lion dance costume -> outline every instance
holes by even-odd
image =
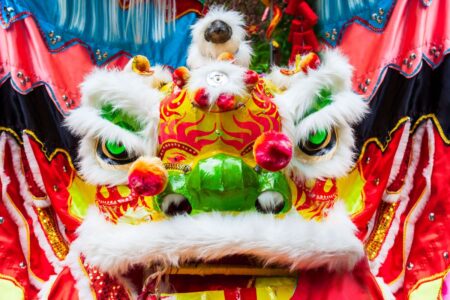
[[[432,163],[425,158],[433,157],[435,149],[429,145],[435,139],[431,121],[415,129],[413,142],[406,141],[411,124],[406,122],[404,133],[390,138],[400,146],[381,155],[378,148],[366,146],[358,159],[354,129],[370,112],[369,105],[354,89],[353,70],[346,56],[334,48],[294,56],[290,67],[273,67],[271,74],[261,75],[247,68],[252,49],[243,39],[243,23],[239,14],[215,7],[194,26],[194,39],[189,49],[188,66],[171,69],[150,63],[151,57],[136,55],[127,62],[123,59],[108,68],[95,68],[84,78],[80,87],[81,100],[77,108],[69,109],[62,123],[75,137],[76,156],[56,147],[50,152],[31,129],[20,133],[6,128],[0,138],[0,178],[3,204],[0,213],[12,217],[0,219],[1,226],[10,226],[11,238],[4,237],[0,249],[10,249],[5,258],[14,254],[14,242],[18,241],[24,253],[19,264],[14,260],[4,262],[4,270],[24,270],[15,276],[0,275],[0,289],[7,297],[51,299],[394,299],[395,283],[391,284],[378,255],[390,256],[395,237],[390,233],[409,202],[401,201],[401,188],[410,190],[415,187],[402,185],[421,165],[425,179],[431,176]],[[378,156],[380,162],[396,165],[388,177],[371,179],[371,160]],[[426,287],[439,297],[446,297],[446,271],[444,267]],[[380,185],[386,186],[380,203],[370,202]],[[33,84],[29,74],[22,71],[18,75],[24,86]],[[410,227],[405,227],[404,242],[411,251]],[[213,47],[195,39],[203,34],[206,41],[229,46]],[[72,108],[72,100],[64,93],[65,108]],[[366,94],[370,81],[365,80],[360,89]],[[435,221],[436,214],[428,214],[429,221]],[[412,282],[403,274],[402,284]],[[107,58],[100,49],[97,59]],[[411,270],[415,266],[411,262],[403,267]],[[425,188],[421,198],[431,191]],[[429,156],[416,156],[421,151]],[[237,18],[236,28],[230,24]],[[16,235],[14,224],[20,227]]]

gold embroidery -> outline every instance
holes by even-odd
[[[394,203],[381,202],[379,211],[378,218],[371,233],[365,246],[366,250],[369,260],[375,259],[378,255],[385,238],[394,218],[396,210],[398,206],[398,202]]]
[[[47,207],[45,208],[36,208],[37,214],[40,222],[44,230],[48,240],[54,252],[58,259],[63,260],[66,256],[68,252],[69,248],[66,242],[62,236],[56,224],[56,220],[52,210],[52,208]]]

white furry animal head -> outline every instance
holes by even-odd
[[[191,68],[197,68],[217,59],[220,54],[227,52],[234,55],[235,63],[246,68],[250,65],[252,50],[249,44],[245,39],[246,35],[244,19],[242,15],[235,11],[229,11],[221,6],[213,6],[205,16],[197,21],[192,27],[192,42],[188,50],[187,65]]]
[[[159,119],[159,104],[164,94],[153,87],[160,84],[163,80],[167,79],[167,71],[160,67],[155,69],[153,74],[149,76],[139,75],[132,71],[130,63],[124,70],[114,70],[96,69],[86,77],[81,86],[82,97],[81,106],[70,113],[64,122],[71,132],[80,137],[79,154],[79,169],[81,174],[89,183],[99,185],[117,185],[127,183],[128,169],[134,158],[146,155],[151,156],[155,155],[157,144],[157,130]],[[120,158],[108,155],[106,147],[124,150]]]
[[[283,130],[294,142],[294,156],[291,162],[290,167],[296,180],[300,180],[316,178],[337,178],[346,175],[353,164],[354,158],[354,136],[351,126],[360,121],[368,111],[368,107],[361,97],[352,91],[351,84],[352,68],[345,57],[336,50],[328,50],[323,53],[321,66],[314,70],[310,69],[307,74],[302,72],[289,76],[278,74],[272,74],[271,79],[279,86],[281,82],[286,91],[275,98],[278,107],[283,120]],[[279,73],[279,68],[274,71]]]

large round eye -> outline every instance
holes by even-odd
[[[97,153],[100,158],[105,162],[112,165],[121,165],[130,163],[136,160],[138,156],[130,155],[126,148],[123,144],[109,141],[107,140],[101,140],[98,144],[97,149]]]
[[[303,153],[309,156],[319,157],[330,153],[335,148],[337,139],[336,138],[336,134],[334,129],[329,130],[320,130],[313,133],[309,135],[307,139],[299,142],[298,147]]]

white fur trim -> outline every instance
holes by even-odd
[[[408,143],[410,132],[409,133],[411,124],[409,120],[405,123],[403,130],[402,135],[399,142],[399,145],[394,156],[393,162],[387,185],[389,186],[394,180],[397,175],[403,160],[405,151]]]
[[[281,219],[275,216],[255,213],[243,213],[237,216],[228,214],[208,213],[191,216],[181,215],[165,220],[137,225],[108,223],[93,206],[77,231],[79,237],[72,243],[72,248],[82,252],[89,264],[96,266],[101,270],[113,274],[122,274],[134,265],[158,263],[176,266],[190,259],[215,260],[229,255],[242,254],[252,255],[258,258],[264,263],[278,263],[292,269],[307,269],[321,267],[326,267],[332,270],[339,269],[351,269],[364,255],[363,245],[354,234],[356,229],[342,204],[338,203],[323,222],[305,220],[298,213],[293,211]]]
[[[392,292],[396,292],[403,286],[405,273],[404,274],[404,270],[408,261],[411,248],[414,237],[415,227],[416,222],[422,214],[423,210],[428,202],[431,192],[431,180],[432,172],[434,164],[434,156],[435,150],[433,126],[431,120],[427,120],[425,126],[424,125],[428,137],[427,141],[428,145],[428,165],[423,169],[422,174],[425,179],[426,185],[424,189],[422,197],[418,201],[415,205],[413,209],[409,214],[408,222],[404,226],[404,252],[403,271],[399,278],[390,286]]]
[[[21,162],[20,159],[20,149],[15,140],[11,138],[7,138],[7,142],[11,148],[13,159],[14,172],[19,182],[20,188],[20,193],[23,199],[25,200],[23,204],[27,214],[29,215],[32,221],[32,228],[34,233],[37,238],[38,244],[42,248],[44,252],[46,257],[53,267],[56,273],[60,271],[62,265],[60,260],[56,256],[44,232],[36,214],[33,207],[34,201],[28,189],[27,183],[23,173],[20,169]]]
[[[382,292],[383,298],[385,300],[395,300],[395,296],[393,294],[390,290],[389,286],[384,282],[383,278],[379,277],[375,277],[376,281]]]
[[[96,139],[100,138],[114,142],[119,142],[123,144],[129,152],[136,154],[142,154],[145,150],[144,138],[132,132],[122,128],[99,116],[99,112],[96,108],[88,107],[80,107],[80,108],[73,110],[70,115],[66,117],[65,122],[71,132],[84,138],[89,138]]]
[[[196,22],[192,27],[192,42],[188,50],[187,65],[193,69],[206,65],[214,61],[218,56],[224,52],[228,52],[234,54],[236,64],[246,68],[248,68],[250,64],[252,53],[253,52],[248,42],[245,41],[246,35],[244,19],[243,15],[235,11],[227,11],[223,6],[213,6],[207,14]],[[232,30],[232,35],[229,41],[222,44],[216,44],[206,41],[204,37],[204,33],[208,26],[215,20],[221,20],[228,24]]]
[[[167,67],[160,65],[154,65],[156,66],[151,66],[151,70],[153,71],[153,75],[143,75],[141,79],[150,87],[154,89],[158,89],[165,84],[172,82],[172,76],[170,71]],[[129,60],[129,61],[124,68],[123,71],[130,72],[134,72],[132,69],[133,58]]]
[[[26,133],[22,135],[24,151],[29,165],[32,177],[36,183],[39,188],[46,193],[45,186],[43,190],[42,187],[37,182],[37,180],[42,181],[42,177],[39,166],[38,167],[37,161],[30,143],[29,137]],[[33,206],[42,208],[49,207],[51,204],[50,200],[46,194],[45,198],[42,198],[36,201],[33,201]]]
[[[79,173],[88,183],[96,185],[108,185],[112,186],[124,184],[128,183],[128,168],[123,169],[103,168],[98,161],[95,147],[96,143],[96,140],[87,138],[82,138],[80,141],[78,152],[80,159],[79,163],[77,164],[79,168]]]
[[[27,223],[24,217],[21,213],[16,207],[7,192],[7,188],[10,183],[10,179],[7,175],[4,167],[5,159],[5,150],[7,139],[6,133],[2,133],[0,136],[0,179],[2,183],[2,190],[1,196],[6,209],[16,225],[18,230],[19,238],[20,245],[24,256],[30,282],[33,286],[39,289],[42,287],[42,283],[38,277],[34,274],[30,267],[30,251],[28,242],[29,232],[29,228]]]
[[[389,177],[387,185],[388,188],[392,184],[398,174],[401,165],[403,161],[406,148],[408,144],[410,133],[410,126],[411,124],[409,120],[404,124],[402,135],[400,139],[399,144],[394,157]],[[384,191],[383,198],[382,196],[383,201],[390,203],[394,203],[398,201],[400,197],[400,193],[390,194],[386,191]]]
[[[27,160],[30,167],[32,177],[38,186],[42,191],[46,192],[39,166],[33,152],[30,141],[29,142],[29,137],[27,134],[23,134],[22,136],[24,148]],[[50,201],[47,201],[47,204],[50,205]]]
[[[101,139],[123,144],[129,153],[138,156],[146,155],[155,156],[157,148],[157,133],[159,121],[159,106],[164,94],[150,87],[150,80],[156,80],[135,73],[128,70],[123,71],[113,70],[96,69],[86,78],[81,87],[82,95],[82,106],[72,111],[65,121],[66,126],[75,134],[81,137],[79,148],[79,161],[80,173],[90,184],[105,185],[115,185],[127,183],[127,167],[107,166],[107,168],[97,157],[96,150],[96,142]],[[113,109],[122,110],[133,116],[142,124],[143,128],[140,132],[132,132],[122,128],[101,117],[101,107],[106,104],[112,105]],[[155,69],[162,78],[170,75],[167,70],[160,67]]]
[[[421,149],[425,128],[424,126],[420,126],[412,138],[411,161],[409,167],[405,176],[405,180],[403,188],[400,194],[400,203],[395,213],[394,218],[386,236],[385,241],[382,245],[378,255],[373,261],[370,261],[371,270],[373,274],[377,275],[387,256],[394,243],[400,227],[400,219],[404,212],[409,202],[409,194],[413,187],[414,176],[418,165],[421,153]]]
[[[43,284],[38,294],[38,299],[41,300],[47,300],[50,298],[48,298],[52,287],[55,281],[58,277],[58,275],[51,275],[47,281]]]
[[[321,66],[316,70],[309,70],[308,74],[300,73],[291,76],[285,85],[287,89],[284,93],[275,96],[274,101],[277,105],[282,119],[283,132],[287,134],[296,145],[307,138],[312,133],[322,130],[335,130],[337,134],[337,145],[334,154],[326,159],[317,161],[313,159],[309,161],[298,159],[295,155],[291,161],[290,168],[297,179],[302,180],[310,178],[335,178],[345,176],[354,163],[354,139],[352,130],[350,126],[360,121],[367,112],[368,107],[361,97],[352,92],[351,85],[352,68],[345,57],[336,50],[329,50],[324,52]],[[305,113],[311,108],[319,92],[325,87],[332,91],[331,103],[318,111],[304,117]],[[295,145],[295,151],[300,151]]]
[[[216,61],[192,71],[187,84],[188,91],[195,91],[200,88],[205,88],[209,96],[209,103],[214,104],[218,96],[222,93],[227,93],[242,97],[247,96],[248,92],[244,83],[244,74],[246,69],[225,61]],[[208,75],[213,72],[219,72],[224,74],[227,78],[227,82],[219,86],[210,86],[207,81]]]
[[[164,96],[164,94],[155,89],[149,87],[146,83],[146,76],[142,76],[135,73],[115,70],[95,69],[92,73],[87,76],[81,85],[82,101],[82,106],[88,106],[96,108],[100,108],[104,104],[111,104],[116,109],[120,109],[136,117],[141,123],[146,124],[149,122],[155,122],[157,126],[159,119],[159,104]]]

